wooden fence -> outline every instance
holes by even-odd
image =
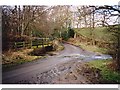
[[[13,43],[13,47],[14,49],[25,48],[30,48],[34,46],[37,48],[40,47],[48,46],[52,45],[52,42],[50,38],[40,38],[30,41],[16,42]]]

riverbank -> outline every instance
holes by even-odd
[[[57,45],[56,43],[52,46],[38,47],[39,48],[35,47],[34,47],[27,49],[28,48],[24,49],[21,49],[16,51],[10,50],[2,54],[2,64],[3,68],[6,68],[21,64],[34,61],[40,59],[46,58],[47,56],[48,55],[53,56],[51,55],[55,55],[55,53],[60,51],[64,49],[64,46],[57,40],[56,40],[52,43],[57,42]]]
[[[38,56],[32,55],[34,56],[28,54],[34,50],[35,49],[20,49],[22,50],[14,51],[10,51],[3,54],[2,59],[2,64],[3,68],[6,68],[21,64],[28,62],[29,62],[39,59],[45,58],[45,56]]]

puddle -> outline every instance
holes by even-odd
[[[113,58],[109,55],[103,55],[99,56],[92,56],[93,59],[111,59]]]

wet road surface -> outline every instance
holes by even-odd
[[[46,58],[42,59],[32,62],[26,63],[21,65],[15,66],[4,71],[3,70],[2,78],[3,83],[8,84],[12,84],[12,83],[14,84],[21,83],[25,84],[23,83],[31,83],[31,84],[35,83],[39,84],[46,83],[51,83],[52,79],[59,75],[61,70],[64,71],[68,70],[69,67],[63,66],[65,67],[62,67],[62,63],[63,64],[68,62],[85,61],[89,61],[95,59],[103,59],[112,58],[108,55],[98,55],[95,53],[86,51],[82,49],[81,49],[78,47],[68,44],[64,44],[65,49],[64,50],[57,53],[58,54],[53,56],[49,56]],[[61,65],[61,68],[64,68],[62,69],[58,68],[60,67],[56,67],[60,65]]]

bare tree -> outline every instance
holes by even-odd
[[[114,35],[116,36],[117,40],[117,45],[113,48],[117,48],[115,49],[114,49],[116,54],[114,55],[116,55],[114,59],[118,60],[117,61],[119,71],[120,69],[120,26],[118,22],[117,28],[111,28],[111,27],[107,22],[108,27],[110,27],[110,31],[114,32],[115,34]],[[103,13],[105,14],[107,12],[110,16],[108,17],[112,17],[117,16],[118,17],[116,21],[120,18],[120,12],[119,5],[113,6],[106,5],[102,6],[91,6],[95,8],[95,10],[99,10],[103,9],[107,11]],[[102,23],[103,22],[104,25],[105,21],[105,15],[104,16]],[[114,11],[119,12],[116,14],[112,12],[116,12]]]
[[[67,28],[69,26],[71,18],[70,6],[65,5],[63,6],[57,5],[59,6],[54,6],[54,10],[53,8],[49,13],[49,22],[53,23],[52,24],[52,25],[51,29],[54,31],[52,32],[58,32],[61,38],[61,33],[63,28]]]

